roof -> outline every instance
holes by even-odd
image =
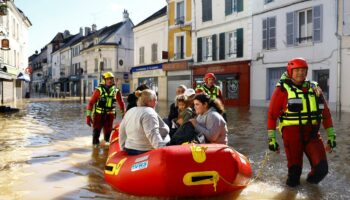
[[[161,17],[165,15],[167,15],[167,6],[165,6],[159,10],[144,20],[140,22],[140,23],[135,26],[134,27],[134,28],[144,24],[148,22],[152,21]]]

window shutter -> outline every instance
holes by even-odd
[[[208,20],[212,20],[212,0],[208,0],[208,4],[207,2],[208,8],[207,10],[208,14]]]
[[[203,0],[202,3],[202,20],[203,22],[207,21],[212,20],[212,0]]]
[[[317,6],[313,7],[313,42],[321,42],[322,40],[322,9],[322,5]]]
[[[237,29],[237,57],[243,57],[243,28],[239,28],[241,29]]]
[[[276,17],[272,17],[267,19],[269,20],[268,27],[268,48],[271,49],[277,48],[276,47]]]
[[[294,27],[294,12],[290,12],[286,14],[286,26],[287,46],[291,46],[294,45],[295,39],[294,30],[295,32]]]
[[[225,0],[225,14],[226,16],[231,14],[232,12],[232,0]]]
[[[225,58],[225,33],[220,33],[219,38],[219,60],[224,60]]]
[[[262,43],[263,49],[267,49],[267,19],[264,19],[262,23],[262,28],[263,26],[262,31],[263,29],[262,37],[263,35],[262,39],[263,45]]]
[[[202,38],[197,38],[197,62],[202,62]]]
[[[213,61],[217,60],[217,37],[215,33],[213,36],[212,34],[212,59]]]
[[[237,0],[237,12],[242,12],[243,10],[243,0]]]

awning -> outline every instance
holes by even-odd
[[[29,75],[24,73],[20,72],[17,77],[18,80],[22,80],[28,82],[30,82],[30,78]]]

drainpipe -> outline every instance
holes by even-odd
[[[342,63],[341,59],[342,59],[341,55],[342,41],[342,37],[340,33],[339,35],[339,0],[337,0],[336,3],[336,20],[337,18],[336,27],[336,36],[338,40],[337,49],[338,49],[337,62],[337,95],[336,108],[336,112],[339,118],[341,117],[341,67]]]

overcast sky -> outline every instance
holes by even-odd
[[[29,29],[29,41],[28,56],[32,55],[36,50],[40,51],[56,34],[58,32],[62,32],[65,30],[69,30],[71,34],[77,34],[80,27],[91,27],[92,23],[97,25],[97,29],[114,24],[118,22],[122,21],[122,13],[124,9],[128,10],[129,16],[135,25],[154,13],[166,5],[166,0],[14,0],[16,6],[22,10],[32,23],[32,25]]]

